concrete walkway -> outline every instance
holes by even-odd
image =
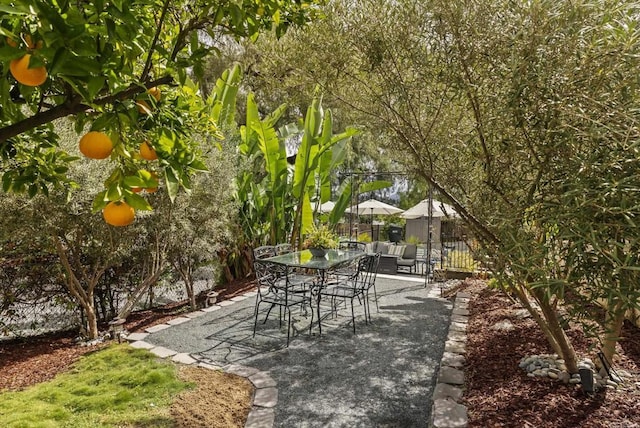
[[[431,416],[431,400],[450,324],[451,304],[446,300],[438,298],[439,289],[437,284],[424,288],[423,278],[379,275],[376,283],[379,301],[379,313],[372,302],[372,323],[366,325],[362,307],[356,304],[356,336],[352,332],[350,309],[341,310],[338,317],[323,320],[323,334],[319,337],[315,327],[311,336],[307,333],[311,315],[295,310],[294,335],[287,349],[286,344],[286,322],[279,328],[277,308],[263,325],[264,312],[260,318],[256,337],[252,337],[255,293],[227,301],[175,321],[171,327],[160,326],[147,336],[140,335],[139,347],[152,346],[157,350],[168,349],[191,362],[190,357],[200,362],[253,376],[267,389],[257,391],[269,401],[267,413],[251,412],[252,426],[301,427],[427,427]]]

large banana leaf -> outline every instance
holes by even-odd
[[[236,98],[239,86],[241,75],[241,69],[239,65],[236,65],[224,71],[221,78],[217,79],[215,88],[212,94],[212,111],[211,116],[220,127],[227,128],[235,127]]]

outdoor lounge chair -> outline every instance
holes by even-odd
[[[410,273],[412,273],[417,264],[417,245],[413,244],[406,244],[403,253],[400,258],[397,259],[397,267],[408,267]]]

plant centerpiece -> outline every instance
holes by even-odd
[[[337,248],[338,244],[337,236],[329,229],[324,225],[318,228],[314,228],[311,232],[306,235],[306,239],[303,243],[303,248],[308,249],[312,253],[313,257],[324,257],[328,249]]]

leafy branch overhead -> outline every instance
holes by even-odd
[[[272,30],[281,36],[291,25],[302,25],[317,16],[317,0],[299,1],[256,0],[252,1],[115,0],[86,2],[17,0],[0,6],[0,70],[6,78],[0,79],[0,169],[4,191],[48,194],[53,187],[73,185],[67,176],[68,163],[78,160],[78,153],[66,153],[59,148],[53,121],[66,117],[74,120],[76,133],[101,132],[109,138],[113,146],[105,161],[111,171],[105,183],[105,190],[97,196],[94,207],[97,211],[112,201],[124,201],[137,209],[152,208],[136,190],[162,188],[174,199],[180,187],[189,191],[191,174],[206,169],[192,139],[195,134],[207,136],[213,145],[220,135],[215,117],[220,116],[220,100],[204,101],[197,85],[191,83],[189,76],[202,77],[206,57],[217,52],[217,44],[226,37],[256,38],[260,31]],[[143,144],[157,155],[157,159],[149,160],[140,149]],[[233,115],[226,111],[224,121],[233,120]]]

